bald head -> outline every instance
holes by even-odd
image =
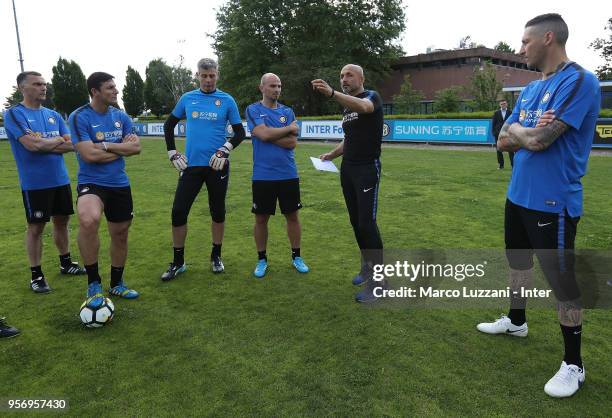
[[[354,64],[347,64],[342,68],[341,73],[346,71],[350,71],[358,75],[362,78],[364,78],[364,72],[362,67],[358,65]]]
[[[341,71],[340,78],[341,85],[343,92],[347,94],[354,95],[361,93],[364,89],[363,85],[365,79],[363,70],[361,66],[354,64],[348,64],[343,67]]]
[[[280,78],[276,74],[272,73],[265,73],[261,78],[260,84],[259,88],[262,94],[262,98],[265,105],[274,107],[280,96],[281,91],[282,87]]]
[[[280,79],[276,74],[272,73],[265,73],[261,78],[260,85],[263,86],[267,84],[276,82],[280,83]]]

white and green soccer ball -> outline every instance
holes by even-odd
[[[87,301],[83,302],[80,309],[80,319],[86,327],[93,328],[101,327],[109,323],[113,318],[115,309],[112,301],[108,298],[104,298],[104,302],[97,309],[93,309],[87,306]]]

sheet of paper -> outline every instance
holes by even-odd
[[[310,157],[311,160],[315,168],[316,169],[322,171],[336,172],[336,173],[340,171],[338,169],[332,161],[328,160],[323,161],[321,160],[317,157]]]

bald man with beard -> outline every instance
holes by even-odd
[[[278,102],[282,87],[280,78],[272,73],[267,73],[262,76],[259,88],[262,94],[262,100],[248,106],[245,113],[248,127],[252,134],[253,154],[253,167],[252,186],[253,200],[252,211],[255,215],[254,236],[258,254],[258,262],[253,274],[258,280],[264,277],[268,268],[268,262],[266,250],[268,237],[268,223],[270,216],[275,214],[277,201],[287,223],[287,232],[291,247],[292,264],[299,273],[306,273],[310,270],[300,255],[301,228],[297,211],[302,207],[300,195],[299,180],[294,155],[294,149],[297,144],[298,126],[292,109]]]
[[[339,103],[344,108],[342,126],[344,133],[344,140],[331,151],[320,156],[320,160],[331,160],[343,154],[341,169],[341,184],[352,227],[362,255],[362,264],[360,273],[353,278],[353,285],[366,285],[355,297],[357,302],[367,303],[377,301],[375,289],[386,286],[386,282],[377,282],[372,279],[373,266],[383,262],[382,255],[383,244],[376,221],[376,215],[378,204],[378,195],[381,170],[380,159],[383,125],[382,99],[376,91],[364,89],[364,71],[359,65],[349,64],[342,68],[340,76],[342,92],[336,91],[324,80],[318,79],[312,81],[312,86],[315,91]]]

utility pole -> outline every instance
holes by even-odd
[[[17,38],[17,42],[19,54],[19,59],[21,70],[21,72],[24,72],[24,67],[23,63],[24,61],[22,55],[18,25],[17,17],[16,13],[15,4],[15,0],[12,0],[13,11],[14,13],[15,26]]]

